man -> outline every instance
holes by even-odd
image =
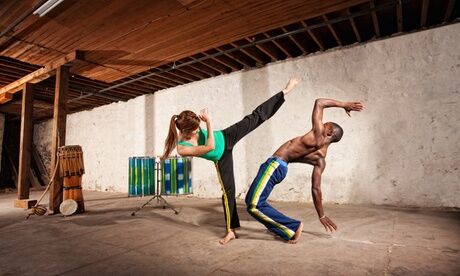
[[[292,139],[283,144],[266,162],[262,164],[256,177],[251,185],[246,197],[247,210],[254,218],[263,224],[271,231],[285,239],[290,243],[296,243],[299,239],[301,235],[303,227],[303,223],[288,217],[279,212],[267,203],[267,199],[275,185],[281,182],[287,174],[287,165],[294,162],[309,164],[313,166],[312,181],[312,193],[314,204],[320,220],[326,230],[332,231],[338,228],[331,219],[325,215],[322,206],[321,183],[321,176],[325,168],[325,159],[329,145],[336,142],[340,141],[343,134],[342,128],[335,123],[329,122],[323,124],[322,120],[324,108],[337,107],[343,108],[349,117],[351,111],[359,111],[363,110],[363,105],[359,102],[342,102],[330,99],[316,99],[312,116],[312,129],[304,135]]]

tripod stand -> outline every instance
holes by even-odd
[[[153,196],[146,202],[141,206],[131,213],[132,216],[135,216],[135,214],[149,204],[155,199],[157,199],[157,203],[160,204],[161,200],[163,203],[162,208],[165,210],[166,206],[173,210],[177,216],[178,213],[179,215],[179,211],[178,211],[168,203],[164,197],[162,197],[160,187],[160,183],[159,174],[161,167],[160,169],[160,164],[159,162],[155,162],[156,180],[156,194]]]

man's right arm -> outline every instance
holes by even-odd
[[[313,130],[316,140],[319,141],[323,135],[324,127],[322,120],[323,116],[323,112],[324,108],[335,107],[343,107],[343,103],[335,100],[330,99],[318,98],[320,99],[316,99],[313,110],[312,118],[312,122]]]
[[[315,104],[313,109],[312,120],[313,131],[316,138],[318,142],[323,134],[324,126],[322,121],[323,115],[323,111],[325,108],[336,107],[344,108],[347,114],[350,116],[350,111],[362,111],[363,107],[362,103],[358,102],[343,102],[331,99],[320,98],[315,100]]]

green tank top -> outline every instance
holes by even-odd
[[[224,152],[225,148],[225,139],[222,131],[218,130],[220,131],[214,131],[214,138],[215,146],[214,150],[210,151],[207,153],[200,156],[199,157],[212,161],[219,161],[222,156]],[[202,129],[200,129],[198,133],[199,137],[198,138],[198,145],[205,145],[207,141],[208,134],[206,130]],[[184,141],[179,141],[178,143],[179,145],[188,146],[194,146],[194,145],[188,142]]]

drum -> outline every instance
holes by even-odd
[[[155,195],[155,158],[151,157],[129,157],[129,163],[128,186],[128,196],[138,196]]]
[[[67,146],[59,147],[58,150],[59,163],[61,177],[63,177],[63,187],[64,185],[63,198],[64,200],[71,199],[77,201],[77,208],[76,213],[82,213],[85,211],[83,195],[82,190],[82,176],[84,172],[83,154],[81,146],[71,145],[73,146]]]
[[[161,165],[161,193],[164,195],[179,195],[192,194],[192,159],[189,157],[173,157],[164,160]]]
[[[60,165],[60,173],[61,177],[74,176],[80,176],[84,174],[83,152],[81,146],[75,145],[70,146],[63,146],[58,148],[58,153]]]

